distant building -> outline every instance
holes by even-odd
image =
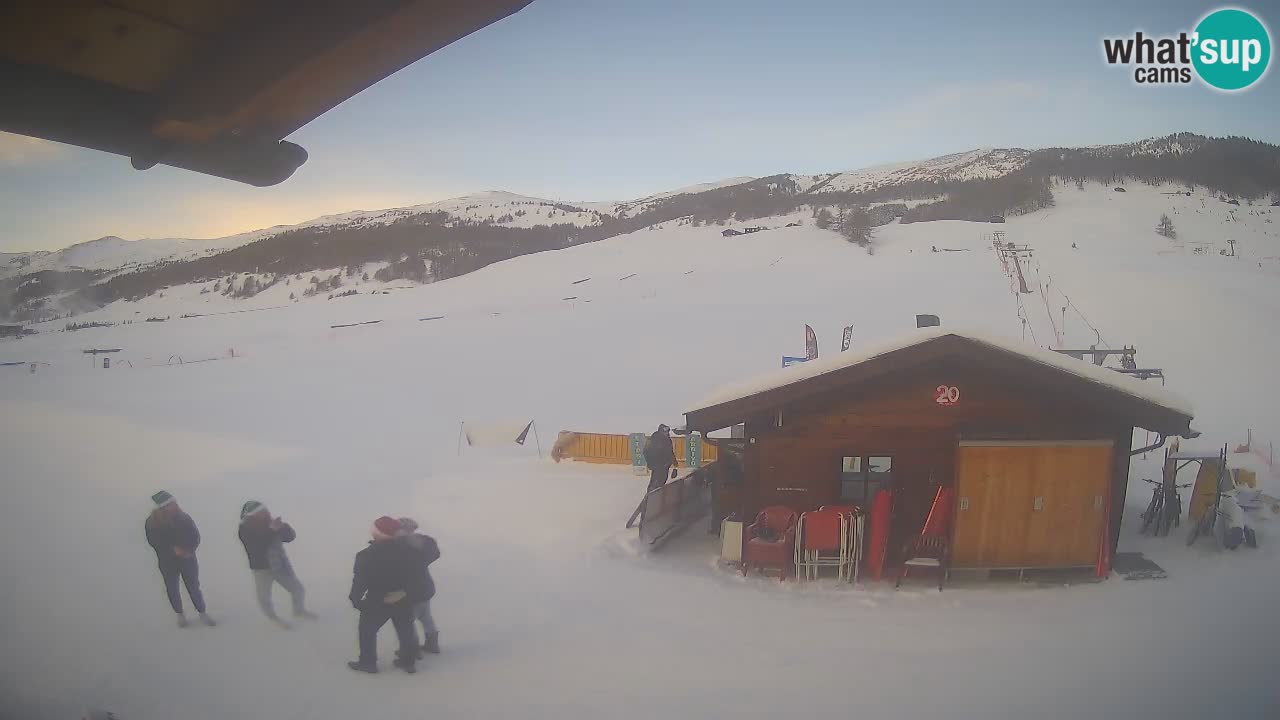
[[[1125,188],[1117,186],[1117,187],[1113,188],[1114,192],[1127,192]]]
[[[752,227],[748,227],[744,228],[744,233],[748,234],[766,230],[767,228],[760,226],[756,226]]]
[[[1004,223],[1005,219],[1003,215],[992,215],[989,219],[989,223]]]
[[[786,227],[797,227],[801,226],[801,222],[793,222],[787,224]]]
[[[33,334],[35,331],[29,332],[25,331],[21,325],[0,325],[0,337],[21,337],[26,334]]]
[[[727,229],[721,232],[723,237],[730,237],[742,235],[743,233],[737,230],[733,229]]]

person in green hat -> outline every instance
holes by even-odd
[[[191,517],[182,511],[173,495],[166,491],[159,491],[152,496],[153,508],[145,523],[145,533],[148,544],[156,551],[159,568],[172,610],[177,614],[178,627],[187,627],[188,621],[185,615],[179,585],[179,579],[185,584],[190,599],[202,622],[209,627],[217,624],[208,616],[199,580],[199,569],[195,553],[200,541],[199,531]]]
[[[291,626],[275,613],[272,598],[273,584],[278,583],[290,593],[294,619],[316,619],[315,615],[305,608],[305,589],[298,579],[282,544],[296,540],[296,531],[279,517],[273,518],[265,505],[253,499],[243,504],[240,514],[239,538],[244,546],[254,581],[258,602],[263,612],[270,620],[287,629]]]

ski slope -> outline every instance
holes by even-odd
[[[1137,346],[1139,365],[1163,367],[1171,390],[1190,400],[1203,436],[1184,448],[1280,437],[1270,373],[1280,342],[1269,330],[1280,310],[1280,210],[1227,206],[1207,195],[1172,196],[1172,189],[1130,185],[1127,192],[1056,185],[1057,206],[998,225],[943,221],[879,228],[873,255],[813,226],[808,212],[759,221],[771,230],[724,239],[720,227],[663,226],[589,245],[521,257],[430,286],[350,282],[360,296],[288,302],[297,281],[238,302],[188,286],[75,318],[128,324],[65,333],[49,322],[32,338],[0,342],[0,361],[42,361],[36,373],[0,366],[0,423],[8,495],[0,507],[0,705],[3,718],[71,718],[87,706],[110,708],[127,720],[180,717],[184,720],[347,718],[856,716],[860,718],[1277,717],[1275,599],[1280,596],[1280,520],[1257,520],[1260,548],[1231,552],[1136,534],[1160,454],[1136,458],[1120,550],[1141,550],[1170,571],[1167,580],[1049,587],[994,583],[951,587],[780,583],[717,569],[714,543],[695,528],[660,555],[643,555],[622,525],[646,484],[627,469],[539,461],[533,446],[502,451],[458,447],[459,423],[535,420],[544,452],[560,429],[632,433],[670,422],[716,387],[776,369],[782,355],[802,355],[805,323],[816,328],[822,358],[836,353],[842,327],[853,324],[856,350],[911,332],[917,312],[1022,343],[1023,332],[1041,346],[1106,344]],[[343,666],[355,656],[355,615],[346,602],[353,556],[380,514],[413,515],[441,544],[433,606],[444,650],[410,677],[391,670],[391,631],[381,636],[382,676],[356,675]],[[288,551],[320,620],[283,632],[260,617],[236,529],[240,504],[259,499],[299,531]],[[151,492],[168,488],[200,525],[202,580],[217,628],[175,628],[142,528]],[[994,230],[1035,249],[1026,266],[1032,294],[1018,294],[989,244]],[[81,350],[121,347],[104,371]],[[1162,211],[1176,223],[1176,243],[1153,233]],[[1263,473],[1263,488],[1280,495],[1280,478]],[[1238,258],[1220,256],[1234,238]]]

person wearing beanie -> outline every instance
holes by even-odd
[[[664,424],[660,424],[655,432],[650,435],[645,444],[643,456],[650,471],[651,477],[647,491],[652,491],[667,484],[669,471],[677,464],[669,427]]]
[[[153,508],[144,525],[146,540],[156,553],[159,568],[171,608],[177,615],[177,625],[185,628],[188,624],[184,611],[179,585],[180,579],[185,585],[189,597],[202,622],[209,627],[217,624],[208,616],[199,580],[199,570],[195,552],[200,542],[200,534],[192,518],[181,510],[175,498],[168,491],[159,491],[152,496]]]
[[[435,586],[428,566],[441,556],[436,540],[429,536],[417,532],[419,526],[412,518],[402,517],[399,521],[401,528],[400,534],[404,542],[418,554],[420,576],[419,581],[423,586],[424,599],[414,607],[413,614],[414,619],[422,623],[424,642],[419,653],[419,658],[424,657],[426,653],[440,654],[439,634],[430,611],[430,601],[435,593]]]
[[[244,547],[254,580],[258,602],[266,617],[287,630],[291,626],[277,615],[274,609],[272,598],[273,585],[278,582],[291,596],[293,617],[300,619],[315,619],[315,615],[305,608],[305,591],[290,563],[283,545],[296,539],[296,531],[279,517],[273,518],[265,505],[258,501],[250,500],[241,507],[238,536]]]
[[[389,620],[393,623],[399,640],[398,658],[392,664],[408,673],[414,673],[418,653],[413,620],[413,608],[425,598],[425,588],[421,579],[420,555],[408,545],[398,539],[402,528],[395,518],[384,516],[376,520],[371,531],[372,538],[368,546],[355,556],[352,587],[349,598],[354,608],[360,612],[358,624],[359,660],[348,662],[348,667],[358,672],[378,673],[376,647],[377,633]]]

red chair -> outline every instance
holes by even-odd
[[[839,579],[845,579],[847,569],[851,573],[852,557],[847,539],[849,522],[853,516],[833,509],[822,509],[801,514],[796,532],[795,561],[797,571],[805,569],[805,579],[817,579],[822,567],[837,567]]]
[[[757,515],[754,522],[747,528],[743,562],[743,574],[745,575],[752,569],[777,568],[780,572],[780,579],[786,579],[794,570],[794,557],[795,537],[798,514],[795,510],[782,506],[773,506],[762,509]],[[772,535],[772,538],[761,537],[761,535]]]

